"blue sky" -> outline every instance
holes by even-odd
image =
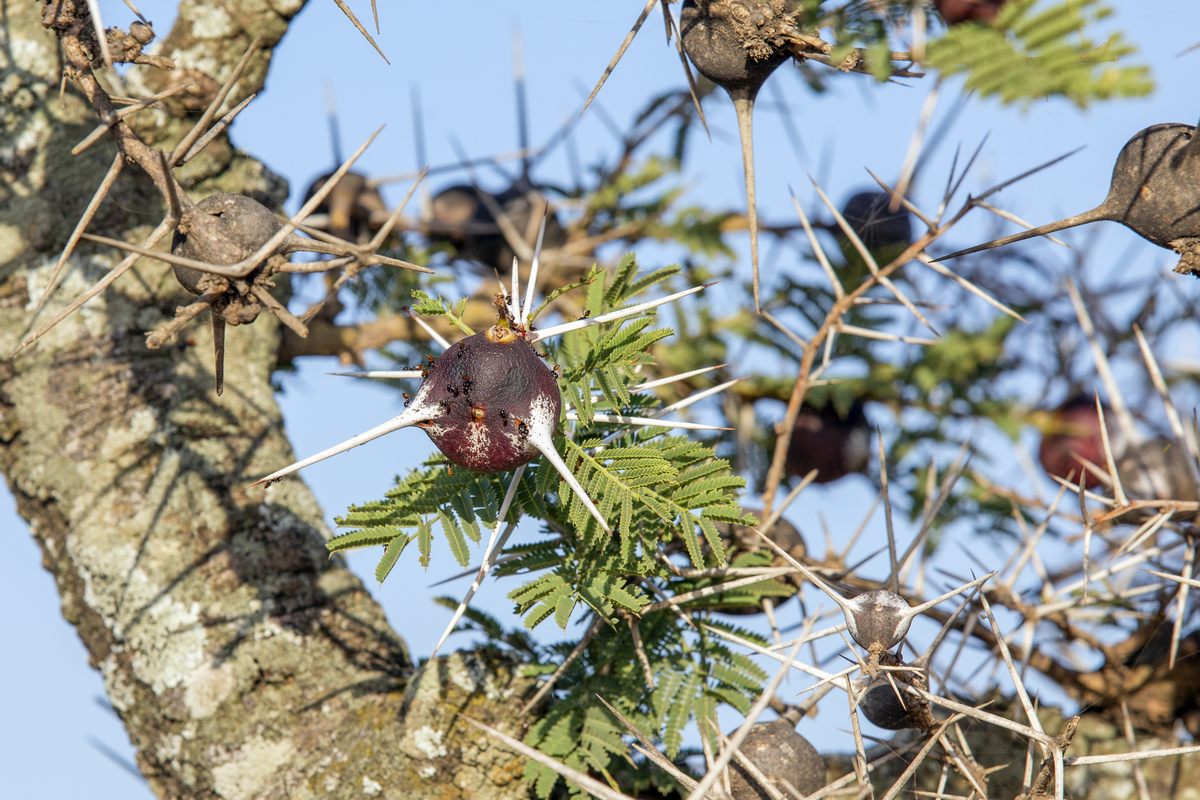
[[[471,155],[515,149],[516,132],[511,71],[513,30],[523,36],[533,141],[544,139],[581,103],[580,86],[591,86],[642,5],[638,2],[579,3],[548,0],[502,3],[480,0],[381,6],[383,33],[378,40],[393,63],[389,67],[362,41],[330,1],[317,0],[302,13],[278,53],[266,91],[234,126],[234,141],[289,178],[296,193],[331,162],[323,102],[327,85],[336,92],[345,149],[350,150],[382,123],[388,126],[360,164],[370,174],[405,172],[415,167],[409,88],[418,85],[424,100],[429,159],[436,164],[456,161],[451,136]],[[0,603],[9,610],[0,629],[7,653],[0,672],[12,687],[0,728],[8,796],[126,798],[149,796],[143,785],[100,752],[105,748],[130,759],[130,749],[120,722],[101,706],[103,688],[73,630],[63,621],[52,581],[6,490],[0,489],[0,513],[8,549],[0,564]],[[1153,68],[1159,90],[1150,98],[1108,103],[1083,112],[1062,101],[1039,102],[1024,111],[973,99],[954,129],[950,142],[970,148],[991,133],[974,178],[976,188],[1085,144],[1082,154],[1000,195],[998,202],[1037,223],[1093,206],[1105,193],[1113,156],[1133,132],[1154,122],[1194,122],[1200,113],[1194,83],[1200,52],[1179,55],[1200,38],[1200,10],[1192,0],[1115,1],[1115,20]],[[794,152],[775,109],[762,108],[757,120],[760,215],[769,220],[791,220],[788,186],[810,199],[807,174],[818,175],[836,202],[867,182],[866,166],[886,177],[897,173],[929,82],[881,86],[859,76],[842,76],[827,95],[813,97],[786,66],[771,80],[786,96],[807,152]],[[286,427],[299,456],[317,451],[394,414],[401,400],[387,389],[327,376],[335,362],[313,358],[282,380]],[[304,471],[330,519],[349,504],[379,497],[397,474],[421,459],[431,446],[418,432],[405,431]],[[455,570],[447,551],[436,549],[428,574],[406,557],[376,594],[416,655],[428,654],[449,613],[427,602],[431,594],[464,591],[462,583],[427,592],[423,587]],[[664,45],[660,20],[654,15],[599,97],[605,111],[624,122],[654,93],[679,86],[680,73],[674,50]],[[714,139],[694,138],[686,181],[695,200],[739,208],[743,196],[732,111],[717,97],[707,108]],[[853,526],[873,495],[867,482],[852,478],[836,489],[815,491],[790,513],[798,517],[821,510],[835,531]],[[579,124],[576,142],[585,164],[613,150],[613,138],[594,113]],[[1106,248],[1123,253],[1136,237],[1113,224],[1085,229]],[[476,600],[479,606],[504,615],[508,586],[487,585]],[[1136,260],[1160,272],[1174,262],[1169,253],[1146,245],[1134,250]],[[540,178],[565,178],[568,169],[561,153],[545,161]],[[351,562],[373,587],[374,552],[351,556]],[[128,22],[121,2],[102,2],[108,24]],[[946,146],[931,171],[943,176],[952,147]],[[972,228],[964,227],[955,242],[974,243]],[[1194,284],[1178,278],[1181,291],[1195,291]],[[365,20],[369,2],[354,3]],[[156,3],[141,4],[152,17]]]

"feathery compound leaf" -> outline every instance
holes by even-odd
[[[1086,35],[1086,31],[1112,12],[1097,0],[1065,0],[1033,14],[1037,0],[1010,0],[992,25],[970,24],[952,26],[943,37],[930,43],[927,52],[929,65],[947,75],[964,74],[967,88],[988,97],[995,96],[1005,103],[1029,102],[1052,96],[1063,96],[1082,107],[1095,100],[1148,94],[1154,87],[1145,66],[1119,66],[1115,63],[1135,52],[1117,32],[1098,44]]]
[[[412,471],[388,491],[386,499],[350,508],[338,521],[339,525],[361,529],[331,539],[326,546],[332,551],[391,542],[397,535],[407,532],[418,540],[421,564],[428,567],[433,533],[427,520],[437,518],[457,561],[465,567],[469,554],[466,538],[478,543],[482,537],[481,526],[492,527],[499,509],[498,497],[504,489],[505,476],[476,474],[463,470],[449,470],[441,457],[433,457],[424,468]]]

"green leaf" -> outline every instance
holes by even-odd
[[[465,567],[469,564],[469,550],[463,533],[456,520],[439,510],[438,515],[442,530],[446,537],[453,556],[460,566]]]
[[[381,583],[385,580],[403,551],[412,540],[410,536],[403,534],[394,538],[387,546],[376,568],[375,573],[376,580]]]
[[[326,542],[327,549],[333,552],[373,545],[387,545],[401,534],[400,529],[395,526],[381,526],[354,531],[334,537]]]
[[[417,529],[417,536],[419,547],[420,557],[419,562],[422,567],[428,567],[430,562],[432,539],[432,527],[426,520],[422,519],[418,522]]]

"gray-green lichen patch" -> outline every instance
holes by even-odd
[[[294,754],[294,745],[288,740],[272,740],[260,737],[255,737],[236,750],[214,768],[214,788],[218,795],[226,800],[251,800],[265,796],[269,790],[277,788],[278,771],[290,761]]]

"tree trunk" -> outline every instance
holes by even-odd
[[[321,512],[307,486],[293,478],[265,492],[248,482],[293,458],[271,384],[281,333],[271,315],[229,332],[225,396],[213,392],[211,335],[203,317],[160,351],[147,350],[143,335],[188,300],[167,267],[147,260],[17,358],[0,361],[0,467],[58,585],[64,616],[76,627],[137,750],[138,765],[156,793],[162,797],[290,798],[362,795],[447,798],[524,796],[523,760],[484,741],[459,715],[496,721],[528,687],[508,663],[487,654],[456,655],[418,671],[380,609],[340,558],[328,558]],[[107,140],[76,158],[68,150],[96,125],[96,116],[68,85],[60,103],[58,42],[41,24],[42,2],[0,1],[0,348],[5,354],[116,263],[113,251],[83,242],[69,262],[67,278],[36,319],[32,313],[68,235],[115,154]],[[165,49],[181,74],[201,63],[219,83],[256,34],[263,42],[233,99],[261,88],[270,56],[302,2],[185,2]],[[185,169],[185,183],[197,197],[222,189],[282,201],[284,184],[258,163],[220,142]],[[135,241],[158,223],[162,205],[152,187],[129,166],[90,230]],[[178,123],[152,110],[161,138],[178,134]]]

